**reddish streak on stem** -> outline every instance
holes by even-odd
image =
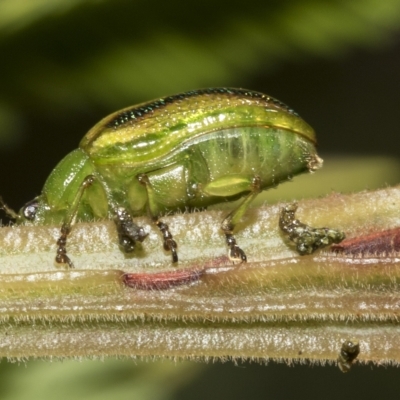
[[[122,278],[124,283],[129,287],[136,289],[147,290],[162,290],[169,289],[174,287],[191,283],[198,281],[206,273],[207,269],[214,268],[226,264],[230,260],[225,256],[219,257],[198,267],[152,273],[125,273]]]
[[[205,269],[180,269],[182,270],[167,271],[155,273],[125,273],[123,277],[124,283],[128,286],[136,289],[149,290],[163,290],[197,281],[205,273]]]
[[[332,245],[330,250],[337,253],[341,253],[353,255],[374,254],[388,254],[400,251],[400,228],[396,228],[377,232],[372,232],[366,235],[358,237],[346,239],[339,244]]]

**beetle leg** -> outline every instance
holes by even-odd
[[[57,242],[57,254],[55,259],[55,263],[59,265],[63,265],[67,264],[71,268],[73,268],[73,263],[67,255],[66,245],[68,236],[74,223],[78,210],[82,196],[87,188],[91,186],[95,180],[95,177],[92,175],[88,175],[83,181],[66,215],[63,223],[61,229],[61,234]]]
[[[178,262],[177,248],[177,244],[175,240],[173,240],[173,237],[169,229],[168,225],[163,222],[158,220],[156,224],[160,230],[163,235],[163,244],[164,250],[169,251],[171,251],[172,257],[172,262],[174,263]]]
[[[247,209],[249,205],[261,191],[261,179],[257,176],[252,179],[251,189],[250,193],[245,197],[242,203],[235,209],[225,217],[221,225],[221,229],[225,232],[226,242],[229,248],[229,258],[233,261],[247,262],[247,258],[245,253],[237,244],[236,240],[233,235],[233,231],[235,227],[240,220],[243,216]]]
[[[296,246],[297,252],[301,255],[311,254],[317,250],[335,243],[339,243],[345,238],[345,234],[341,231],[325,227],[321,228],[314,228],[301,222],[295,218],[295,213],[297,209],[297,204],[295,203],[282,208],[279,220],[279,224],[280,228]]]
[[[142,242],[148,235],[141,226],[140,227],[133,222],[132,217],[124,207],[118,207],[114,219],[117,229],[120,247],[125,253],[129,253],[134,251],[135,247],[135,243],[138,241]]]
[[[56,264],[63,265],[67,264],[70,268],[74,267],[72,262],[68,256],[67,255],[66,247],[67,237],[69,234],[71,229],[71,225],[68,225],[64,223],[61,228],[61,235],[57,241],[57,254],[55,260]]]
[[[139,174],[138,177],[139,182],[146,187],[148,198],[148,207],[151,217],[154,221],[157,226],[160,230],[163,236],[163,247],[165,251],[171,251],[172,257],[172,262],[174,263],[178,262],[177,248],[177,244],[172,235],[167,224],[159,220],[158,217],[159,213],[155,199],[155,196],[153,188],[147,175],[145,174]]]

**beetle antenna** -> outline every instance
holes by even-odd
[[[4,202],[3,198],[0,195],[0,209],[1,209],[5,212],[7,216],[14,220],[19,220],[20,218],[20,216]]]

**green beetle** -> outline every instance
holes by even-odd
[[[251,202],[260,191],[273,187],[297,174],[318,169],[323,163],[316,153],[314,130],[291,109],[276,99],[261,93],[242,89],[210,88],[166,97],[121,110],[104,118],[85,135],[78,148],[66,156],[51,173],[40,196],[24,206],[17,215],[2,202],[2,208],[19,223],[44,224],[58,224],[62,226],[55,263],[73,266],[66,253],[66,241],[75,220],[85,221],[104,218],[113,219],[116,223],[121,249],[127,253],[134,251],[136,242],[144,240],[147,234],[132,221],[132,217],[148,213],[162,233],[164,249],[171,252],[173,263],[178,261],[177,246],[168,227],[160,218],[165,213],[202,208],[212,204],[244,197],[242,203],[223,220],[221,225],[229,250],[231,260],[246,261],[246,254],[237,244],[232,232]]]

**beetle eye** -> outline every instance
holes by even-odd
[[[38,200],[36,199],[34,199],[24,205],[23,210],[23,214],[26,219],[31,221],[34,220],[37,212],[38,206]]]

